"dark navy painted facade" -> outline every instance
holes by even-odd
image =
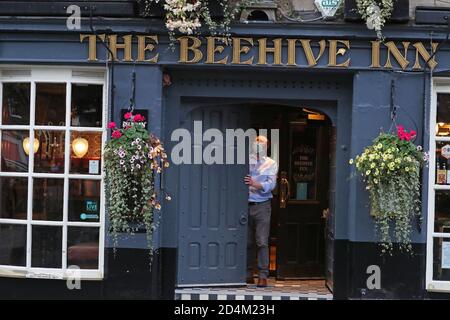
[[[391,87],[392,80],[395,88],[394,102],[398,107],[398,122],[418,130],[418,143],[427,147],[429,137],[430,71],[402,72],[397,65],[395,71],[370,69],[370,45],[373,35],[362,26],[339,24],[330,25],[266,24],[240,25],[233,29],[236,35],[248,36],[287,37],[318,39],[348,39],[352,41],[351,55],[352,65],[347,69],[328,69],[324,63],[315,68],[296,68],[265,66],[228,66],[178,65],[178,52],[164,51],[167,46],[166,38],[161,34],[161,24],[138,19],[131,20],[97,21],[93,25],[103,34],[107,28],[117,34],[143,33],[148,34],[160,34],[160,60],[158,64],[115,63],[114,72],[115,100],[114,120],[120,122],[120,111],[129,105],[132,70],[136,70],[136,108],[149,110],[149,129],[163,139],[169,151],[173,144],[169,141],[171,131],[179,126],[183,116],[183,106],[187,98],[199,104],[228,103],[233,104],[254,101],[291,105],[308,100],[328,100],[336,106],[323,109],[337,128],[337,151],[335,224],[334,295],[336,299],[368,298],[429,298],[425,288],[426,200],[427,172],[423,173],[423,225],[414,227],[413,240],[417,254],[414,258],[399,253],[392,257],[380,257],[375,241],[373,221],[369,214],[368,197],[362,182],[348,164],[349,159],[362,151],[380,131],[390,129]],[[151,273],[146,262],[146,246],[144,233],[122,240],[115,258],[109,243],[105,249],[105,281],[87,282],[86,288],[90,296],[98,298],[173,298],[177,276],[180,221],[178,207],[180,177],[176,166],[172,166],[164,177],[163,186],[174,200],[164,204],[160,217],[161,225],[155,235],[156,254]],[[71,32],[65,31],[65,20],[27,19],[16,20],[2,19],[0,25],[0,63],[4,65],[60,65],[105,68],[105,61],[87,62],[87,45],[79,41],[79,33],[91,33],[85,20],[81,31]],[[46,280],[12,279],[0,279],[0,288],[14,288],[14,290],[0,290],[0,297],[42,297],[42,292],[49,296],[60,297],[62,291],[67,298],[86,293],[68,292],[63,282]],[[385,35],[391,40],[430,43],[430,32],[434,31],[433,42],[445,39],[445,31],[438,28],[395,26],[386,28]],[[367,277],[366,267],[376,263],[386,270],[382,275],[382,289],[373,291],[364,290]],[[438,66],[434,73],[442,76],[445,69],[450,69],[450,55],[445,45],[437,55]],[[163,70],[171,73],[173,85],[168,88],[162,86]],[[106,56],[104,49],[98,45],[98,58]]]

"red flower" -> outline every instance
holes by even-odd
[[[122,135],[122,133],[118,130],[114,130],[116,131],[113,131],[111,136],[112,136],[113,139],[117,139],[121,137]]]
[[[132,117],[132,113],[131,112],[127,112],[124,116],[125,119],[128,120]]]
[[[136,114],[133,119],[135,122],[141,122],[145,121],[145,117],[139,114]]]
[[[409,141],[414,137],[416,136],[417,132],[413,130],[412,130],[408,133],[404,128],[403,126],[399,125],[397,127],[397,134],[400,140],[404,140]]]
[[[108,128],[111,129],[115,128],[116,127],[116,123],[115,122],[111,122],[108,124]]]

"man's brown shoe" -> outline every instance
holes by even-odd
[[[246,279],[246,283],[249,284],[255,284],[254,278],[253,277],[249,277]]]
[[[258,281],[257,287],[267,287],[267,279],[259,278]]]

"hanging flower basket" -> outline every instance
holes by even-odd
[[[156,226],[153,217],[154,210],[160,210],[161,206],[159,198],[154,185],[155,175],[160,173],[169,166],[166,153],[159,139],[149,134],[145,127],[145,119],[142,115],[129,112],[124,115],[125,120],[121,129],[112,121],[107,127],[112,130],[111,138],[106,144],[104,153],[106,180],[106,189],[108,204],[108,210],[110,231],[115,249],[118,243],[118,234],[123,233],[133,233],[141,228],[146,228],[148,245],[152,250],[152,235]],[[166,196],[167,201],[171,198]]]
[[[348,21],[357,21],[364,20],[368,28],[374,30],[381,41],[385,38],[382,33],[382,29],[387,21],[405,22],[409,20],[409,0],[345,0],[345,5],[344,18]]]
[[[362,175],[369,193],[370,203],[370,213],[374,220],[382,252],[391,254],[393,249],[393,241],[398,242],[401,250],[412,252],[411,238],[413,216],[420,216],[421,209],[420,194],[420,170],[427,159],[427,155],[422,150],[422,146],[415,146],[412,141],[416,135],[415,131],[408,132],[401,126],[397,126],[397,135],[389,133],[382,133],[374,140],[372,145],[366,148],[363,153],[357,156],[355,160],[351,159],[350,164],[355,163],[357,171]]]
[[[137,10],[139,15],[145,17],[160,18],[164,18],[167,12],[165,8],[165,5],[175,2],[182,5],[190,4],[194,4],[201,1],[188,1],[190,0],[184,1],[148,0],[137,0]],[[209,0],[205,7],[209,10],[211,17],[216,18],[224,18],[224,13],[223,7],[220,3],[224,1],[214,0]]]
[[[405,22],[409,21],[409,0],[393,0],[393,9],[389,21],[396,22]],[[359,22],[364,20],[359,12],[358,13],[357,0],[345,0],[344,9],[344,19],[348,21],[352,21]]]
[[[252,3],[261,0],[246,0],[242,1],[230,0],[137,0],[139,14],[143,17],[163,18],[172,44],[177,33],[181,34],[190,35],[199,31],[202,26],[207,27],[212,34],[225,37],[229,36],[230,25],[242,8]]]

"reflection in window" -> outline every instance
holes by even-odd
[[[27,219],[27,202],[28,178],[8,177],[0,177],[0,218],[5,219]]]
[[[6,172],[28,172],[28,157],[26,153],[29,142],[27,145],[28,131],[8,130],[2,130],[1,133],[1,171]]]
[[[102,132],[81,132],[73,131],[71,134],[71,145],[70,168],[70,173],[89,174],[100,174],[101,156],[102,136]]]
[[[76,265],[83,269],[98,269],[99,245],[99,228],[68,227],[67,250],[67,266]]]
[[[72,103],[71,124],[72,126],[91,127],[102,127],[102,101],[103,87],[102,85],[82,84],[72,84]]]
[[[62,221],[63,215],[63,201],[64,179],[36,178],[33,181],[33,220]]]
[[[32,262],[31,260],[32,267],[55,268],[61,268],[62,264],[62,227],[48,226],[38,226],[36,225],[32,227]]]
[[[442,94],[442,93],[437,95],[437,107],[436,126],[435,131],[438,136],[450,136],[450,94]]]
[[[5,265],[26,266],[26,235],[27,225],[0,224],[0,265]]]
[[[45,173],[64,173],[64,158],[65,136],[65,131],[35,130],[35,136],[39,143],[39,150],[35,153],[34,164],[34,172]]]
[[[69,182],[69,221],[98,222],[100,217],[100,180],[92,180],[70,179]]]
[[[29,125],[30,107],[30,83],[3,83],[3,89],[2,122],[3,125]]]
[[[38,83],[36,86],[36,95],[35,124],[38,125],[61,126],[65,125],[66,103],[66,83]]]
[[[433,280],[439,280],[450,281],[450,238],[433,238]]]

